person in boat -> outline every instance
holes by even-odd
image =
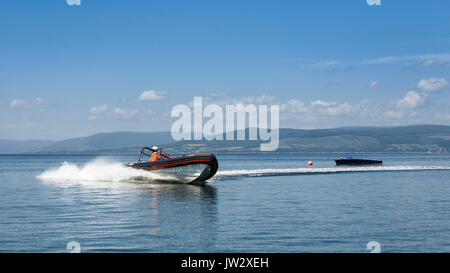
[[[150,162],[160,160],[170,159],[170,157],[168,155],[162,154],[162,149],[160,147],[154,146],[152,148],[153,153],[149,160]]]

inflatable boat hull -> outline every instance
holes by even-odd
[[[183,183],[201,183],[213,177],[217,171],[218,167],[218,163],[214,154],[194,154],[192,155],[187,155],[163,160],[132,163],[128,164],[129,167],[156,173],[164,176],[164,180],[172,180]]]

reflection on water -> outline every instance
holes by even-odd
[[[200,251],[195,249],[210,249],[215,245],[217,229],[217,195],[215,187],[208,185],[197,186],[197,185],[151,183],[141,186],[140,191],[144,194],[140,196],[146,199],[145,195],[149,196],[148,219],[148,228],[147,233],[150,238],[157,238],[157,244],[151,242],[150,247],[159,250],[167,249],[168,245],[174,251]]]
[[[151,183],[142,188],[143,191],[148,191],[150,197],[149,222],[149,229],[148,234],[155,236],[161,235],[163,237],[167,230],[162,230],[173,222],[177,223],[173,228],[175,234],[171,235],[174,239],[179,236],[183,236],[182,241],[186,239],[184,236],[188,236],[197,238],[197,244],[204,245],[205,249],[209,249],[215,244],[217,213],[217,199],[216,188],[209,185],[203,185],[199,186],[195,185],[175,184],[163,184]],[[187,233],[188,229],[192,229],[192,234]],[[180,232],[175,232],[178,228]],[[188,248],[187,251],[193,251]]]
[[[217,192],[216,188],[212,186],[207,184],[203,185],[191,185],[172,183],[151,183],[144,185],[143,190],[150,190],[152,197],[157,200],[160,199],[169,198],[175,201],[185,201],[200,200],[203,202],[216,202],[216,198]]]

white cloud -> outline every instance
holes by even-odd
[[[437,62],[436,59],[430,58],[432,59],[425,59],[422,63],[422,65],[427,66],[431,66],[433,65]]]
[[[402,109],[400,110],[388,110],[384,112],[383,116],[387,118],[393,119],[410,118],[416,118],[418,115],[419,114],[415,111]]]
[[[436,119],[440,119],[440,120],[444,119],[446,120],[450,120],[450,114],[445,114],[437,113],[439,114],[435,114],[433,117]]]
[[[328,102],[320,100],[317,100],[310,103],[312,104],[310,105],[315,106],[332,106],[336,105],[336,102]]]
[[[90,115],[88,118],[88,120],[94,120],[98,118],[94,115]]]
[[[356,106],[352,107],[352,110],[355,111],[355,114],[359,114],[360,117],[365,118],[371,118],[371,119],[375,118],[379,118],[382,111],[382,108],[378,105],[374,103],[369,99],[365,99],[361,100]]]
[[[27,103],[25,102],[27,101],[18,99],[13,99],[10,103],[10,107],[14,107],[23,106]]]
[[[403,117],[403,112],[399,111],[388,110],[384,112],[384,116],[390,118],[394,118],[399,119]]]
[[[139,100],[158,100],[162,99],[166,97],[166,92],[164,91],[146,90],[148,91],[143,91],[141,95],[139,96]]]
[[[377,81],[373,81],[370,83],[370,87],[375,87],[379,85],[379,82]]]
[[[302,102],[294,99],[290,99],[287,103],[281,104],[280,110],[288,112],[291,114],[298,114],[307,115],[307,117],[312,119],[316,119],[321,117],[334,116],[334,117],[347,114],[355,110],[361,110],[361,111],[367,107],[363,101],[356,107],[354,107],[347,102],[342,103],[338,105],[336,102],[328,102],[321,100],[317,100],[310,103],[310,105],[306,105]]]
[[[124,118],[130,118],[138,114],[139,110],[135,109],[130,109],[114,108],[113,111],[113,113],[118,115]]]
[[[437,62],[446,62],[450,61],[450,55],[449,53],[446,53],[442,54],[425,54],[417,55],[395,56],[390,56],[372,59],[363,60],[363,63],[370,64],[382,64],[398,62],[423,62],[421,63],[425,64],[431,65],[431,61],[428,60],[434,60],[433,64]]]
[[[307,117],[311,119],[315,119],[329,117],[335,117],[352,113],[368,116],[366,112],[368,111],[368,104],[369,100],[362,100],[358,105],[354,106],[347,102],[339,104],[335,102],[329,102],[321,100],[320,99],[312,102],[308,105],[306,105],[302,102],[294,99],[290,99],[287,103],[281,104],[280,110],[288,112],[291,114],[298,114],[307,115]]]
[[[397,107],[402,108],[415,108],[424,104],[425,100],[425,95],[420,94],[413,90],[410,90],[405,96],[404,98],[400,99],[397,103]]]
[[[37,98],[29,100],[21,99],[14,99],[9,103],[10,107],[17,107],[33,105],[37,105],[41,104],[44,100],[41,98],[37,97]]]
[[[92,107],[89,111],[90,113],[95,115],[103,113],[107,111],[108,107],[106,104],[104,105],[96,106]]]
[[[424,114],[420,110],[419,106],[426,105],[429,94],[411,90],[396,101],[389,103],[378,103],[369,99],[363,99],[359,102],[345,101],[318,98],[309,102],[303,102],[297,98],[280,101],[277,97],[269,95],[265,95],[249,97],[241,97],[233,98],[231,93],[208,95],[203,98],[203,105],[216,104],[222,106],[235,104],[233,105],[252,103],[259,103],[278,104],[280,107],[280,120],[284,126],[291,126],[299,128],[307,128],[367,125],[391,125],[394,121],[400,124],[409,124],[415,122],[423,122]],[[372,83],[368,80],[367,84]],[[192,103],[188,104],[192,107]]]
[[[306,63],[302,66],[311,68],[338,67],[345,67],[350,68],[361,65],[384,64],[403,63],[407,63],[415,65],[429,66],[433,66],[438,64],[442,64],[449,68],[450,64],[450,53],[444,53],[440,54],[423,54],[411,55],[389,56],[375,58],[369,59],[348,59],[334,60],[315,62],[305,59],[292,59],[294,61]]]
[[[286,110],[290,112],[291,113],[305,113],[308,111],[303,102],[294,99],[290,99],[286,104],[282,104],[280,108],[281,108],[282,111]]]
[[[234,98],[232,97],[232,93],[219,92],[221,93],[210,93],[206,96],[202,96],[202,101],[204,106],[214,104],[221,106],[230,105],[238,105],[245,106],[251,104],[255,104],[257,105],[262,104],[266,105],[275,104],[279,104],[274,96],[270,95],[266,95],[246,97]],[[186,104],[190,107],[194,107],[194,101],[192,100]]]
[[[345,102],[335,107],[331,107],[327,108],[327,112],[329,115],[336,116],[344,114],[349,113],[352,109],[351,105],[349,103]]]
[[[415,111],[411,111],[408,113],[409,117],[413,118],[418,116],[418,113]]]
[[[239,99],[244,103],[253,104],[267,104],[272,103],[275,101],[275,97],[270,95],[260,95],[262,96],[252,97],[247,97]]]
[[[448,84],[447,80],[443,78],[431,78],[427,79],[421,79],[417,85],[418,88],[423,90],[426,91],[437,91],[442,89],[446,87]]]
[[[322,67],[326,67],[335,66],[339,64],[340,63],[334,60],[331,61],[319,62],[318,62],[310,64],[308,65],[311,67],[318,67],[318,68]]]

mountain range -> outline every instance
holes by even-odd
[[[330,129],[316,129],[310,130],[282,128],[279,132],[280,137],[279,152],[328,153],[332,152],[345,153],[371,152],[390,153],[450,153],[450,126],[434,125],[416,125],[414,126],[386,127],[345,127]],[[60,141],[38,140],[10,140],[0,139],[0,154],[43,153],[137,153],[142,146],[161,145],[166,151],[172,153],[194,153],[201,152],[230,153],[259,152],[261,141],[209,141],[205,140],[197,141],[173,141],[170,132],[115,132],[113,133],[101,133],[86,137],[73,138]]]

